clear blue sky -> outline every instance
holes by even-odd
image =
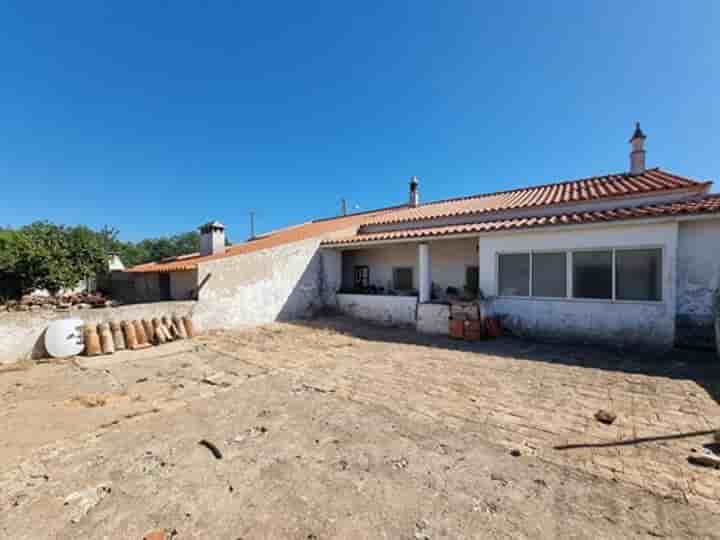
[[[720,1],[425,2],[416,0],[405,2],[46,2],[4,2],[0,10],[0,224],[18,226],[42,218],[61,223],[117,226],[123,239],[135,240],[186,231],[212,218],[224,221],[234,242],[248,236],[248,211],[256,210],[258,232],[338,212],[342,196],[362,210],[406,201],[408,177],[420,175],[423,201],[626,170],[633,121],[640,120],[648,136],[648,164],[703,179],[720,179]]]

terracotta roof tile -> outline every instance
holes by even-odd
[[[367,221],[365,225],[388,224],[502,211],[598,200],[617,197],[644,196],[670,190],[687,189],[705,190],[710,183],[700,182],[658,169],[651,169],[640,175],[634,176],[627,173],[621,174],[613,174],[488,194],[437,201],[380,215]]]
[[[583,224],[670,216],[720,213],[720,194],[715,194],[689,201],[615,209],[603,210],[535,217],[526,217],[456,225],[397,230],[393,231],[352,235],[322,242],[324,246],[340,246],[361,243],[443,236],[461,234],[514,230],[556,225]]]
[[[198,253],[179,256],[168,260],[148,263],[129,268],[127,272],[138,273],[188,271],[197,268],[198,264],[279,246],[316,237],[328,237],[335,233],[348,229],[356,230],[363,222],[383,212],[394,210],[396,207],[328,219],[323,219],[289,227],[261,236],[254,240],[230,246],[221,254],[202,256]]]

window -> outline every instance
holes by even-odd
[[[529,288],[530,282],[530,254],[503,254],[499,256],[499,267],[498,271],[499,281],[499,294],[502,296],[529,296],[530,292]]]
[[[369,266],[354,266],[354,287],[359,288],[369,288]]]
[[[621,300],[652,301],[660,301],[662,296],[662,249],[641,249],[636,250],[616,250],[616,299]]]
[[[399,290],[413,290],[413,269],[408,267],[406,268],[395,268],[393,271],[394,285],[394,289]]]
[[[465,285],[467,290],[475,294],[479,291],[479,271],[478,266],[467,266],[466,269],[466,274]]]
[[[579,299],[599,299],[615,301],[662,301],[662,261],[663,253],[661,248],[624,248],[620,249],[587,250],[560,252],[539,252],[504,254],[498,255],[498,296],[551,298],[566,298],[570,295],[568,289],[568,278],[572,278],[572,297]],[[472,267],[468,267],[466,275],[469,283]],[[573,263],[568,264],[570,256]],[[568,267],[571,273],[568,277]]]
[[[552,297],[563,298],[567,296],[567,255],[563,252],[557,253],[532,253],[532,295],[536,297]]]
[[[613,255],[611,250],[605,251],[582,251],[573,253],[573,296],[577,298],[598,299],[613,299],[613,281],[612,277]]]

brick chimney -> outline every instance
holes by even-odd
[[[639,175],[645,172],[646,168],[646,152],[644,148],[644,145],[646,138],[640,127],[640,123],[636,121],[636,128],[629,142],[631,143],[632,149],[630,155],[630,175]]]
[[[213,221],[199,226],[200,236],[200,255],[203,256],[221,254],[225,252],[225,228],[223,224],[218,221]]]
[[[418,189],[419,183],[419,179],[417,176],[413,176],[410,181],[409,202],[409,207],[417,207],[419,204],[419,193]]]

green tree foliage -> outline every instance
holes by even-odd
[[[106,272],[109,257],[116,253],[127,267],[177,256],[199,252],[200,235],[193,231],[170,236],[144,240],[135,243],[119,241],[117,230],[106,226],[97,232],[85,226],[68,227],[47,222],[36,222],[18,229],[0,229],[0,285],[4,282],[19,283],[23,292],[44,288],[53,293],[62,289],[75,287],[82,279]]]
[[[52,293],[57,293],[60,289],[75,287],[80,280],[103,271],[107,265],[108,254],[102,236],[86,227],[67,227],[46,222],[35,222],[16,231],[4,231],[1,248],[3,254],[0,258],[0,271],[10,275],[19,282],[23,293],[37,289],[46,289]]]

